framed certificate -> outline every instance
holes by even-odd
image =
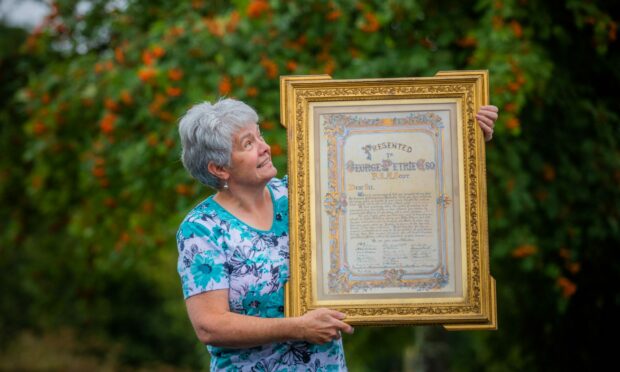
[[[286,288],[285,311],[288,316],[299,316],[312,309],[326,307],[347,313],[346,321],[355,325],[440,324],[449,329],[497,329],[494,279],[490,275],[488,249],[484,139],[474,116],[480,107],[488,103],[488,73],[484,71],[439,72],[435,77],[358,80],[332,80],[328,75],[281,77],[281,119],[288,132],[290,233],[290,279]]]

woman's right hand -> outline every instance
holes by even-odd
[[[341,331],[352,335],[354,328],[342,321],[346,316],[345,314],[337,311],[325,308],[321,308],[308,312],[299,318],[301,333],[301,338],[305,341],[317,344],[323,344],[341,337]]]

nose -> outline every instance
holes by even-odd
[[[270,147],[262,137],[261,137],[258,142],[260,144],[259,149],[259,153],[262,154],[263,154],[270,151]]]

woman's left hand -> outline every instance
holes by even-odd
[[[498,117],[498,107],[491,105],[486,106],[482,106],[479,112],[475,115],[482,130],[483,130],[485,141],[489,141],[492,139],[495,122]]]

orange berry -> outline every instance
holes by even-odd
[[[511,118],[507,120],[506,125],[507,128],[510,129],[515,129],[519,128],[520,124],[519,120],[517,118],[513,117],[511,117]]]
[[[144,82],[150,82],[155,78],[156,74],[156,70],[150,67],[146,67],[139,70],[138,73],[139,78]]]
[[[272,79],[277,77],[278,73],[278,67],[276,63],[268,58],[264,56],[261,59],[261,64],[265,70],[268,77],[268,78]]]
[[[115,53],[115,58],[116,60],[119,64],[123,64],[125,61],[124,53],[122,49],[120,47],[116,47],[114,51]]]
[[[286,67],[289,71],[294,72],[297,68],[297,62],[293,60],[289,60],[286,65]]]
[[[47,129],[44,123],[40,121],[37,121],[34,125],[33,130],[35,135],[39,136],[46,132]]]
[[[154,209],[154,204],[152,201],[148,200],[143,203],[142,208],[143,212],[150,214]]]
[[[31,184],[34,189],[39,189],[43,186],[44,180],[41,176],[37,175],[36,175],[32,177]]]
[[[275,144],[271,145],[271,151],[272,155],[277,156],[281,155],[283,152],[283,151],[282,147],[278,144]]]
[[[247,8],[247,13],[249,18],[257,18],[261,16],[263,14],[269,11],[270,7],[267,1],[268,0],[251,0]]]
[[[231,14],[230,18],[226,26],[226,31],[230,33],[234,32],[241,18],[239,12],[235,10]]]
[[[473,47],[477,45],[477,40],[475,37],[471,36],[467,36],[465,37],[460,39],[456,42],[458,46],[465,48],[469,47]]]
[[[570,273],[571,272],[572,274],[576,274],[581,270],[581,266],[579,262],[571,262],[573,263],[568,263],[567,262],[566,267]]]
[[[174,81],[178,81],[182,79],[183,75],[184,74],[182,70],[178,69],[172,69],[168,71],[168,76],[170,80]]]
[[[273,122],[265,120],[266,121],[261,122],[260,127],[261,125],[261,128],[266,130],[270,130],[274,128],[274,126]]]
[[[161,108],[166,102],[167,100],[166,96],[163,95],[159,93],[157,93],[154,99],[149,106],[149,111],[153,114],[157,114]]]
[[[128,106],[132,105],[133,101],[133,99],[131,95],[128,90],[123,90],[121,93],[121,99],[124,104]]]
[[[157,145],[158,143],[157,133],[150,133],[147,138],[147,142],[150,147],[153,147]]]
[[[511,178],[506,181],[506,188],[508,192],[512,192],[513,191],[516,184],[516,182],[514,178]]]
[[[182,89],[177,87],[167,87],[166,90],[167,94],[172,97],[176,97],[182,94]]]
[[[563,277],[559,277],[557,280],[557,285],[562,289],[562,293],[563,297],[568,298],[572,296],[576,291],[577,287],[574,283],[567,278]]]
[[[162,120],[166,122],[173,122],[175,119],[174,115],[171,113],[167,111],[163,111],[158,114],[158,117]]]
[[[127,232],[123,232],[120,237],[120,240],[125,243],[129,242],[131,237],[130,236]]]
[[[226,95],[230,93],[232,89],[232,86],[230,78],[228,76],[224,76],[220,81],[219,86],[219,91],[220,95]]]
[[[152,53],[155,58],[161,58],[164,54],[165,56],[165,51],[161,46],[157,45],[152,48]]]
[[[111,197],[107,197],[104,201],[104,204],[109,208],[114,208],[118,205],[117,204],[115,199]]]
[[[548,164],[545,164],[543,167],[543,178],[547,181],[553,181],[556,177],[556,173],[554,167]]]
[[[104,105],[108,110],[113,111],[117,111],[118,109],[118,104],[113,100],[109,98],[106,98],[104,102]]]
[[[114,130],[115,123],[117,119],[116,115],[112,113],[107,113],[102,119],[100,124],[100,128],[103,133],[106,134],[112,133]]]
[[[222,37],[225,33],[223,24],[217,20],[212,18],[206,18],[205,17],[204,22],[207,28],[211,34],[218,37]]]
[[[176,185],[175,189],[178,195],[188,195],[189,193],[189,189],[187,185],[181,184],[177,184],[179,185]]]
[[[504,22],[503,18],[499,16],[494,16],[492,19],[492,24],[494,29],[497,30],[501,28],[503,26]]]
[[[142,60],[144,64],[144,65],[148,66],[152,65],[154,61],[154,57],[151,53],[150,51],[146,50],[142,52]]]
[[[249,97],[254,97],[258,95],[258,89],[256,87],[252,87],[252,86],[247,88],[246,93]]]
[[[516,258],[524,258],[532,255],[536,253],[537,253],[538,249],[537,247],[532,245],[526,244],[525,244],[518,247],[512,251],[512,256]]]
[[[523,32],[521,24],[515,20],[512,20],[510,24],[511,27],[513,32],[517,38],[521,38],[523,34]]]
[[[331,59],[328,59],[324,67],[324,70],[325,74],[331,75],[334,71],[336,66],[335,64],[335,60],[333,58],[329,58]]]
[[[104,168],[100,166],[97,166],[93,168],[92,172],[95,177],[99,178],[104,177],[106,173]]]
[[[516,112],[517,108],[516,104],[512,102],[508,103],[504,106],[504,111],[511,113],[512,113]]]
[[[364,32],[369,33],[373,33],[377,31],[381,27],[374,13],[369,12],[364,13],[365,23],[361,26],[361,30]]]
[[[326,19],[329,21],[333,21],[331,22],[338,20],[341,16],[342,15],[340,10],[333,10],[328,13],[327,12]]]
[[[172,35],[175,36],[179,36],[183,35],[184,31],[184,28],[180,26],[176,26],[178,27],[174,27],[170,30]]]

